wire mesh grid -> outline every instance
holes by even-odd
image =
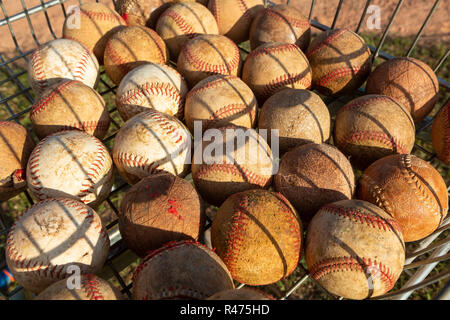
[[[44,15],[48,30],[53,38],[58,38],[48,12],[50,8],[59,6],[62,14],[66,17],[67,13],[67,0],[53,0],[47,1],[41,0],[39,5],[28,8],[24,0],[16,0],[23,10],[10,16],[7,13],[3,0],[0,0],[0,7],[3,17],[0,21],[0,31],[3,36],[7,37],[7,28],[16,48],[16,55],[11,58],[6,58],[0,53],[0,69],[7,77],[0,80],[0,88],[7,83],[15,85],[15,92],[6,96],[0,90],[0,109],[6,109],[8,115],[5,120],[11,120],[22,124],[27,117],[34,99],[31,89],[23,79],[26,75],[26,70],[16,71],[13,66],[16,62],[21,61],[26,63],[33,49],[22,51],[13,26],[14,22],[25,19],[31,36],[36,46],[41,45],[31,20],[31,16],[42,11]],[[450,220],[448,216],[433,234],[417,243],[414,249],[407,253],[404,270],[407,279],[403,286],[375,299],[407,299],[414,291],[450,277],[450,269],[446,268],[431,276],[430,274],[438,263],[449,260],[450,240]],[[117,219],[107,225],[111,242],[111,247],[105,267],[109,269],[121,287],[123,293],[131,297],[130,290],[133,283],[127,283],[120,273],[120,269],[115,264],[115,259],[124,254],[127,250],[120,238]],[[295,273],[297,278],[279,294],[278,298],[283,300],[288,298],[297,290],[309,280],[320,289],[327,298],[334,299],[341,299],[330,294],[309,276],[307,269],[300,263]],[[395,58],[390,53],[381,51],[393,24],[405,0],[399,0],[376,47],[370,46],[373,56],[373,60],[380,58],[384,60]],[[332,24],[328,26],[320,23],[312,18],[317,0],[312,0],[309,16],[312,26],[320,31],[333,29],[336,25],[344,0],[339,0]],[[442,1],[436,0],[410,46],[404,55],[409,57],[415,48],[423,33]],[[112,199],[129,186],[125,183],[116,181],[109,197],[104,205],[108,207],[116,214],[118,213],[117,202]],[[422,145],[416,143],[413,152],[417,151],[421,153],[421,157],[435,165],[449,169],[437,159],[435,153]],[[100,77],[99,93],[104,96],[114,95],[117,87],[108,82],[104,77]],[[0,213],[0,245],[8,233],[11,222],[5,221]],[[428,117],[416,126],[416,135],[418,135],[430,128],[433,117]],[[373,1],[366,0],[360,19],[355,32],[359,33],[366,17],[367,10]],[[119,122],[113,120],[109,135],[103,140],[106,144],[111,142],[120,126]],[[436,73],[447,60],[450,50],[447,48],[444,54],[437,60],[432,67]],[[26,99],[28,106],[18,110],[12,107],[12,102],[19,97]],[[450,299],[449,287],[450,280],[435,298],[440,299]],[[450,83],[443,79],[439,78],[440,89],[448,93],[450,88]],[[11,298],[24,289],[17,285],[12,291],[6,293],[6,298]],[[0,271],[6,268],[5,256],[0,252]],[[33,200],[26,190],[24,194],[28,207],[33,204]],[[327,105],[339,102],[342,98],[325,100]],[[117,112],[115,105],[109,104],[109,110],[111,114]],[[446,98],[438,103],[442,106],[449,103],[447,93]],[[212,220],[208,217],[205,232],[210,228]],[[427,254],[424,259],[415,262],[415,259]],[[245,286],[237,283],[238,288]],[[103,70],[100,75],[105,75]],[[78,0],[79,5],[83,2]]]

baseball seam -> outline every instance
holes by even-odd
[[[99,283],[97,277],[94,275],[88,274],[83,277],[82,283],[82,287],[84,291],[86,296],[91,300],[104,300],[104,298],[100,291],[99,286],[98,288]]]
[[[219,77],[219,78],[212,81],[205,83],[201,86],[197,87],[195,87],[189,91],[186,97],[187,98],[194,96],[203,92],[210,89],[218,87],[223,84],[226,83],[230,83],[238,78],[235,76],[229,75],[227,75],[223,77]]]
[[[62,125],[61,128],[63,131],[76,129],[87,132],[94,132],[96,129],[105,130],[109,128],[110,121],[96,121],[92,120],[90,121],[83,121],[66,125]]]
[[[48,85],[48,79],[46,79],[45,71],[42,62],[40,53],[40,49],[38,47],[33,53],[31,59],[31,68],[32,68],[34,72],[34,76],[36,81],[34,82],[38,88],[39,91],[43,91]]]
[[[306,54],[308,58],[325,48],[329,47],[329,46],[333,40],[334,41],[345,33],[349,31],[349,30],[344,28],[332,34],[325,38],[322,42],[318,43],[316,47],[314,47],[308,48],[307,52]]]
[[[408,153],[405,146],[396,138],[388,135],[382,132],[362,130],[363,131],[356,131],[348,133],[345,137],[341,139],[337,139],[337,143],[339,147],[345,149],[348,145],[360,142],[369,141],[374,141],[380,143],[390,149],[397,153]]]
[[[121,17],[113,13],[98,12],[88,11],[81,8],[80,9],[80,13],[86,16],[90,19],[95,20],[99,20],[108,21],[119,22],[122,26],[122,22]]]
[[[255,50],[251,51],[247,57],[247,59],[258,56],[263,55],[277,54],[277,53],[293,51],[300,51],[301,53],[301,50],[297,45],[293,44],[283,44],[275,46],[271,47],[267,47],[257,48]]]
[[[53,101],[56,96],[60,95],[67,89],[77,82],[69,80],[64,82],[60,84],[48,95],[40,99],[39,100],[32,108],[31,112],[30,113],[30,120],[34,120],[36,116],[38,116],[41,112],[45,110],[49,103]]]
[[[138,155],[126,152],[121,152],[114,158],[118,164],[124,165],[129,168],[139,168],[148,174],[153,174],[161,171],[157,169],[161,162],[161,161],[148,162],[149,160],[140,155]]]
[[[194,36],[196,32],[195,31],[193,27],[184,20],[182,16],[172,10],[168,9],[163,12],[160,18],[167,17],[171,18],[175,23],[183,34],[188,36],[190,38]]]
[[[121,57],[119,53],[114,49],[112,44],[110,40],[106,43],[105,50],[105,56],[107,55],[115,65],[114,67],[117,67],[124,74],[129,73],[130,69],[127,65],[128,61]]]
[[[376,102],[392,102],[398,105],[398,104],[393,98],[386,96],[377,96],[367,99],[357,99],[345,105],[341,108],[339,109],[339,113],[346,111],[350,111],[358,109],[362,106],[364,106],[372,104]]]
[[[370,176],[366,174],[362,174],[361,179],[361,184],[365,183],[367,185],[368,191],[375,201],[375,204],[384,210],[389,214],[392,215],[392,208],[389,202],[385,197],[383,188],[382,188],[376,184],[376,183]]]
[[[307,29],[311,26],[309,21],[305,19],[306,20],[301,20],[294,17],[287,16],[280,13],[271,9],[272,8],[266,8],[264,14],[266,14],[277,19],[277,20],[287,22],[291,25],[296,28]]]
[[[39,171],[40,153],[41,145],[47,141],[48,137],[44,138],[41,141],[35,148],[30,156],[28,166],[28,170],[30,174],[31,181],[28,185],[30,189],[39,199],[40,201],[47,197],[42,193],[43,186],[42,183],[39,178],[40,178]]]
[[[270,179],[262,176],[246,168],[237,168],[236,165],[223,163],[224,164],[219,164],[213,163],[215,164],[202,164],[199,169],[195,174],[195,179],[201,179],[211,173],[224,172],[231,175],[238,176],[242,178],[248,183],[264,187]]]
[[[252,124],[256,116],[256,111],[249,106],[242,103],[235,103],[224,106],[218,110],[208,119],[204,121],[204,125],[205,129],[213,128],[216,124],[222,120],[226,120],[228,118],[239,114],[243,115],[247,114],[247,111],[250,111],[249,116],[250,114],[250,120]]]
[[[322,87],[326,87],[330,82],[348,75],[358,75],[358,73],[367,71],[368,66],[365,65],[361,67],[357,66],[353,66],[344,68],[337,69],[325,75],[319,79],[315,81],[315,85]]]
[[[83,45],[83,53],[73,72],[73,76],[75,80],[83,81],[85,78],[86,73],[89,60],[91,56],[90,55],[90,51],[86,48]]]
[[[243,13],[243,17],[249,21],[250,22],[251,22],[253,17],[248,8],[244,0],[237,0],[237,4],[241,12]]]
[[[283,87],[287,85],[292,85],[296,83],[301,83],[307,90],[311,86],[311,82],[305,77],[307,76],[302,73],[294,74],[285,73],[270,81],[264,88],[261,94],[262,98],[266,98],[270,96],[278,90]]]

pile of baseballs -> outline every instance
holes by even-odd
[[[116,11],[92,0],[69,14],[63,28],[63,38],[50,41],[34,51],[29,60],[28,77],[37,98],[29,114],[34,134],[14,122],[0,122],[0,200],[7,200],[28,188],[36,203],[18,218],[7,237],[6,262],[18,283],[43,299],[123,299],[120,292],[98,276],[107,258],[110,245],[108,233],[95,209],[110,195],[115,176],[133,186],[121,195],[119,215],[120,232],[126,246],[143,259],[134,274],[132,294],[133,299],[272,299],[259,290],[236,290],[233,280],[252,286],[270,285],[290,275],[298,266],[304,252],[310,276],[332,294],[351,299],[362,299],[383,295],[394,287],[405,263],[405,243],[422,239],[435,232],[448,212],[447,186],[438,171],[427,162],[411,154],[414,145],[416,124],[430,114],[437,102],[439,86],[436,75],[427,64],[412,58],[392,58],[373,69],[370,48],[358,34],[344,28],[321,32],[311,41],[311,22],[292,7],[281,5],[264,7],[264,0],[157,1],[117,0]],[[100,139],[112,137],[110,113],[97,89],[101,64],[115,86],[115,107],[124,122],[114,136],[111,151]],[[439,159],[450,165],[450,104],[437,114],[432,129],[433,145]],[[347,97],[367,81],[365,94],[343,105],[332,120],[324,97]],[[205,210],[210,204],[219,207],[213,218],[209,243],[203,236],[206,218]],[[69,288],[67,279],[75,266],[82,274],[79,288]],[[238,44],[249,39],[251,51],[245,58]],[[200,152],[215,149],[207,158],[194,159]],[[79,13],[80,23],[76,29],[70,22]],[[240,132],[245,138],[234,136],[229,132]],[[212,139],[212,133],[221,135],[219,139]]]

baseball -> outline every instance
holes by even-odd
[[[192,177],[196,187],[203,198],[209,203],[215,205],[220,205],[231,195],[235,193],[251,189],[268,187],[271,183],[274,164],[272,153],[264,138],[257,133],[256,130],[231,125],[223,127],[211,131],[219,133],[219,137],[211,138],[206,131],[201,144],[200,142],[194,149],[194,160],[192,166]],[[205,153],[209,150],[216,150],[210,154]],[[201,155],[201,159],[197,158]]]
[[[124,76],[133,69],[145,63],[149,62],[161,64],[165,64],[169,60],[166,50],[166,45],[156,32],[148,28],[141,26],[131,26],[122,29],[112,35],[106,44],[104,55],[104,65],[106,73],[115,84],[119,85]]]
[[[250,52],[245,61],[242,73],[242,80],[252,89],[259,101],[263,102],[265,100],[275,93],[285,88],[308,89],[311,85],[311,81],[312,77],[310,65],[306,57],[297,45],[293,44],[283,43],[275,42],[277,43],[267,43],[260,46]]]
[[[201,121],[203,131],[212,128],[216,128],[232,124],[248,128],[254,127],[256,120],[256,116],[258,105],[255,96],[251,90],[241,79],[236,76],[230,76],[216,75],[208,77],[201,81],[187,94],[184,114],[186,123],[191,132],[194,132],[194,123]]]
[[[191,183],[183,179],[168,173],[159,173],[144,178],[131,188],[122,199],[119,216],[120,222],[120,231],[127,247],[143,258],[151,250],[159,249],[163,244],[171,241],[188,240],[198,240],[199,235],[203,228],[204,221],[203,212],[203,204],[197,192]]]
[[[176,61],[180,52],[182,45],[188,40],[199,34],[218,34],[218,30],[217,23],[210,11],[204,6],[195,2],[182,2],[175,4],[164,11],[159,18],[156,25],[156,31],[166,43],[169,50],[171,58]]]
[[[160,171],[165,171],[183,177],[188,173],[191,154],[191,136],[188,130],[179,120],[172,116],[150,109],[129,119],[120,129],[115,138],[112,155],[115,164],[122,178],[130,184],[134,184],[143,178]]]
[[[448,104],[442,108],[435,117],[434,120],[431,131],[432,140],[433,148],[437,154],[437,158],[439,159],[447,165],[450,166],[450,103],[446,103]]]
[[[351,162],[359,168],[363,169],[375,161],[385,156],[398,153],[406,154],[411,152],[414,145],[415,137],[415,126],[411,115],[400,106],[396,101],[389,97],[377,95],[368,95],[357,98],[351,101],[339,109],[336,117],[334,137],[336,146],[345,154],[350,157]]]
[[[111,285],[110,283],[95,275],[91,274],[84,275],[81,275],[80,284],[80,288],[69,289],[67,283],[67,278],[54,283],[41,292],[34,300],[121,300],[122,296],[119,290]]]
[[[67,39],[55,39],[43,45],[34,51],[28,63],[28,80],[33,90],[39,95],[47,88],[63,80],[77,80],[82,82],[92,88],[96,87],[99,77],[99,65],[95,56],[90,50],[80,43],[76,41]]]
[[[244,192],[233,194],[221,205],[213,221],[211,231],[211,238],[212,244],[218,254],[227,266],[233,278],[242,283],[250,285],[264,285],[276,282],[290,275],[296,268],[300,257],[302,230],[300,221],[296,212],[286,199],[279,194],[263,190],[249,190]]]
[[[110,123],[110,117],[104,101],[101,95],[95,90],[78,81],[72,80],[65,80],[54,86],[47,88],[35,102],[30,113],[30,119],[34,130],[38,137],[41,139],[58,131],[69,129],[80,129],[102,140],[106,136]]]
[[[121,16],[126,22],[130,26],[138,25],[142,26],[146,26],[150,28],[154,28],[157,20],[163,11],[169,7],[170,3],[163,0],[116,0],[115,3],[115,9]]]
[[[181,241],[179,242],[171,242],[156,250],[150,253],[136,270],[134,276],[132,297],[136,300],[185,299],[194,299],[196,300],[205,299],[218,292],[229,289],[233,289],[234,285],[230,274],[222,260],[210,249],[202,244],[191,241]]]
[[[308,90],[287,88],[274,94],[262,106],[258,122],[258,129],[268,129],[268,142],[271,143],[270,129],[274,129],[278,130],[279,140],[279,147],[280,153],[286,152],[294,147],[308,143],[325,143],[330,137],[330,133],[331,123],[330,114],[327,107],[320,97],[313,92]]]
[[[370,49],[363,39],[355,33],[347,29],[334,29],[322,33],[312,41],[306,53],[311,66],[313,77],[313,87],[326,96],[341,96],[352,92],[360,87],[365,81],[371,70],[371,54]]]
[[[240,289],[230,289],[219,292],[208,298],[207,300],[275,300],[270,295],[262,291],[252,288],[244,287]]]
[[[91,2],[89,3],[85,3],[79,6],[78,10],[74,10],[69,13],[66,18],[63,27],[63,38],[68,39],[75,40],[81,43],[90,50],[93,51],[98,61],[102,64],[106,42],[111,35],[122,27],[126,25],[125,21],[113,10],[103,4]],[[79,25],[74,25],[74,16],[79,14]]]
[[[360,199],[373,203],[395,218],[401,228],[404,239],[407,242],[419,240],[426,237],[436,230],[447,214],[448,208],[448,194],[445,182],[437,170],[427,162],[413,155],[403,154],[384,157],[376,161],[364,171],[359,181],[358,194]]]
[[[92,273],[96,274],[102,269],[107,257],[110,244],[107,231],[102,225],[100,218],[94,210],[81,202],[72,199],[58,198],[41,201],[29,208],[15,223],[8,234],[6,250],[6,261],[9,269],[18,283],[27,289],[38,294],[51,284],[68,277],[72,274],[71,268],[77,267],[82,274]]]
[[[405,109],[411,113],[415,121],[419,122],[429,114],[438,100],[439,83],[437,77],[431,68],[426,64],[419,60],[412,58],[398,58],[386,61],[377,67],[368,78],[366,86],[366,94],[378,94],[390,96],[402,105]]]
[[[311,34],[311,26],[308,18],[304,17],[301,12],[300,12],[292,6],[284,4],[280,4],[272,7],[265,8],[264,10],[260,11],[251,24],[250,33],[250,44],[252,50],[265,43],[272,42],[276,42],[295,43],[303,52],[307,49],[310,42]]]
[[[394,219],[381,209],[370,203],[358,200],[344,200],[325,205],[319,211],[312,220],[308,228],[306,243],[306,262],[311,276],[330,293],[350,299],[362,299],[379,296],[391,290],[402,272],[405,259],[404,243],[400,227]]]
[[[58,132],[48,136],[39,142],[33,151],[28,162],[26,175],[29,191],[39,200],[60,197],[76,199],[93,207],[98,206],[109,195],[113,182],[113,170],[112,161],[108,151],[101,141],[85,132],[77,130],[67,130]]]
[[[184,110],[183,111],[184,100],[188,90],[187,84],[182,76],[174,69],[166,65],[151,63],[146,63],[130,71],[122,80],[116,93],[116,103],[117,109],[123,120],[125,121],[139,113],[152,108],[160,112],[175,116],[182,118]]]
[[[284,195],[293,205],[304,222],[309,222],[311,219],[322,206],[329,203],[341,200],[351,199],[355,191],[355,178],[353,170],[349,161],[337,148],[326,144],[313,144],[311,143],[297,147],[286,153],[282,156],[279,170],[274,179],[274,185],[276,190]]]
[[[250,27],[255,15],[264,8],[264,0],[210,0],[208,3],[208,8],[213,14],[217,22],[219,33],[228,37],[237,43],[243,42],[248,40]]]
[[[26,186],[26,168],[29,157],[35,145],[31,136],[23,126],[11,121],[0,121],[0,201],[5,201],[25,190]]]
[[[242,60],[241,61],[239,49],[235,43],[227,37],[219,35],[199,35],[188,41],[184,44],[178,57],[177,67],[180,72],[186,79],[191,88],[200,81],[211,75],[221,74],[238,76],[240,72]]]

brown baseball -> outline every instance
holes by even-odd
[[[285,88],[308,89],[311,85],[311,81],[312,77],[310,65],[306,57],[298,46],[294,44],[276,42],[274,43],[267,43],[260,46],[253,50],[247,57],[244,64],[242,74],[242,79],[254,92],[259,101],[263,102],[273,94]]]
[[[436,230],[447,214],[448,208],[448,194],[445,182],[437,170],[427,162],[413,155],[402,154],[384,157],[375,162],[365,170],[359,182],[358,191],[359,198],[377,205],[397,220],[401,228],[404,240],[408,242],[419,240],[429,235]]]
[[[151,250],[157,249],[169,241],[190,240],[197,240],[200,232],[203,228],[203,209],[202,202],[197,192],[191,183],[183,179],[168,173],[160,173],[144,178],[131,188],[123,197],[119,213],[121,235],[127,247],[142,257],[146,255]]]
[[[367,94],[378,94],[390,96],[400,103],[403,107],[411,113],[415,121],[419,122],[429,114],[438,100],[439,85],[437,77],[433,70],[425,63],[419,60],[412,58],[396,58],[384,62],[375,69],[367,80],[366,91]]]
[[[149,62],[164,64],[169,60],[164,41],[160,38],[156,32],[148,28],[141,26],[131,26],[122,29],[111,36],[106,45],[104,56],[104,64],[105,70],[108,75],[115,84],[119,85],[123,77],[130,71],[140,65]]]
[[[330,293],[350,299],[362,299],[379,296],[391,290],[402,272],[405,259],[404,243],[401,230],[396,221],[380,208],[368,202],[357,200],[343,200],[326,205],[319,210],[312,220],[308,228],[306,243],[306,262],[311,276]]]
[[[333,29],[322,33],[312,41],[306,53],[312,69],[314,88],[324,95],[337,97],[352,92],[360,87],[365,81],[371,70],[371,53],[369,47],[361,37],[355,33],[347,29]]]
[[[432,140],[433,148],[436,153],[438,158],[447,165],[450,166],[450,103],[446,103],[448,104],[442,108],[435,117],[434,120],[431,131]]]
[[[206,300],[274,300],[274,298],[268,294],[262,291],[252,288],[244,287],[240,289],[233,289],[225,290],[215,294]]]
[[[415,137],[415,127],[414,122],[409,112],[408,112],[394,100],[388,96],[372,95],[366,95],[353,100],[340,108],[336,116],[334,138],[335,145],[345,154],[350,157],[351,162],[359,168],[363,169],[375,161],[385,156],[393,154],[405,154],[410,153],[414,145]]]
[[[266,8],[259,12],[253,21],[250,30],[250,44],[252,50],[264,43],[273,42],[280,42],[293,43],[299,46],[304,51],[307,49],[310,42],[311,34],[311,26],[308,18],[304,17],[301,12],[292,6],[284,4],[281,4]]]
[[[274,185],[276,190],[284,195],[292,204],[296,209],[303,221],[309,222],[311,219],[322,206],[329,203],[341,200],[351,199],[355,191],[355,177],[350,163],[346,157],[335,147],[325,144],[313,144],[312,143],[297,147],[286,153],[282,156],[279,169],[274,179]]]
[[[308,90],[287,88],[271,96],[262,106],[258,122],[258,129],[268,129],[268,143],[271,144],[271,130],[278,130],[279,142],[279,150],[281,154],[297,146],[308,143],[323,143],[329,140],[331,124],[330,114],[327,107],[320,97],[313,92]]]
[[[261,190],[250,190],[231,195],[221,206],[212,222],[211,237],[212,245],[227,266],[233,278],[242,283],[250,285],[264,285],[276,282],[290,275],[297,266],[300,257],[302,230],[300,221],[295,210],[285,198],[277,193]]]

